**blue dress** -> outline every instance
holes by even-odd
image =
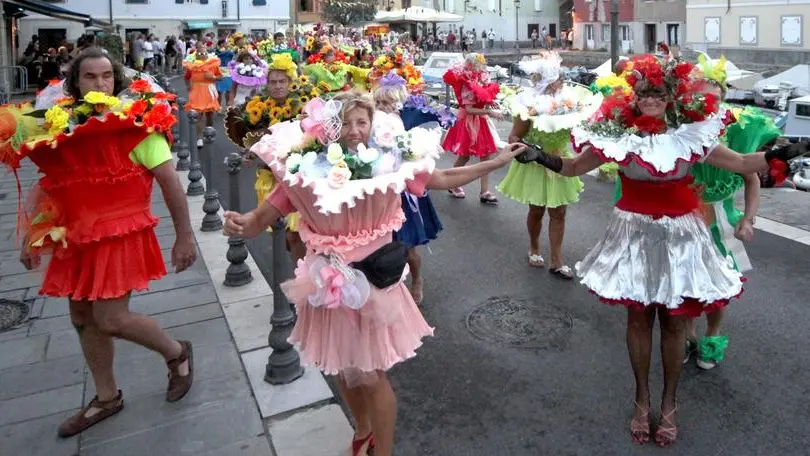
[[[220,93],[226,93],[230,91],[232,87],[232,81],[229,75],[228,69],[228,65],[233,59],[235,55],[232,51],[228,50],[221,52],[217,52],[217,56],[221,62],[221,67],[223,78],[216,83],[216,90]]]
[[[438,234],[443,228],[428,193],[421,197],[416,196],[404,191],[401,195],[402,201],[402,208],[406,219],[399,231],[394,233],[394,239],[413,247],[420,245],[424,245],[437,238]],[[406,107],[399,112],[406,131],[428,122],[438,122],[438,117],[430,113],[424,113],[416,109]]]

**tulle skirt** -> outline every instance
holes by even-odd
[[[710,312],[728,304],[729,300],[740,295],[743,290],[743,277],[718,252],[703,219],[696,212],[672,218],[666,217],[657,218],[625,211],[617,208],[613,213],[604,237],[576,267],[577,273],[583,283],[604,302],[638,308],[654,305],[666,307],[675,315],[699,316],[703,312]]]
[[[439,232],[442,231],[443,227],[430,198],[429,193],[422,197],[417,197],[404,191],[402,195],[402,208],[405,215],[406,219],[399,231],[395,232],[394,238],[412,247],[420,245],[424,245],[437,238]]]
[[[433,335],[433,330],[424,319],[403,282],[399,282],[384,291],[371,287],[371,295],[362,307],[357,310],[342,306],[337,308],[315,307],[307,300],[317,293],[317,287],[310,277],[310,266],[317,259],[315,255],[310,254],[299,262],[293,279],[282,284],[282,289],[290,301],[296,305],[297,321],[289,339],[290,343],[297,345],[303,361],[316,366],[328,375],[342,375],[350,387],[375,381],[377,371],[385,371],[400,362],[415,356],[415,350],[421,346],[423,337]],[[356,257],[346,258],[347,262],[364,258],[369,252],[364,252]]]
[[[506,176],[496,188],[504,195],[523,204],[553,208],[570,204],[577,202],[584,186],[581,180],[577,177],[567,177],[554,173],[539,165],[534,163],[523,164],[513,160]]]
[[[192,83],[190,88],[189,99],[185,108],[187,112],[193,110],[200,113],[211,112],[216,112],[220,110],[220,104],[218,100],[219,97],[214,83]]]
[[[489,157],[497,152],[497,146],[493,132],[495,129],[494,124],[485,116],[470,116],[465,119],[459,119],[449,130],[442,144],[443,149],[452,153],[458,156],[472,156],[482,158]]]
[[[119,298],[133,291],[148,290],[149,281],[157,280],[166,275],[166,269],[163,261],[159,244],[153,228],[146,229],[77,246],[68,245],[66,251],[58,251],[50,262],[39,294],[55,297],[67,297],[73,300],[86,300],[91,301]]]

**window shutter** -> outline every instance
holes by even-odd
[[[183,0],[175,0],[176,5],[177,4],[182,4],[186,2]]]
[[[265,6],[266,4],[266,0],[253,0],[253,5],[256,6]]]
[[[208,0],[200,0],[200,4],[208,4]]]

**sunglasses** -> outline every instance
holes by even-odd
[[[667,94],[659,92],[645,92],[637,94],[638,99],[653,99],[661,101],[665,100],[667,98]]]

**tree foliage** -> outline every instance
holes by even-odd
[[[96,35],[96,44],[102,48],[107,50],[110,56],[111,56],[119,62],[124,64],[124,49],[123,51],[124,44],[120,36],[116,34],[108,33]]]
[[[356,24],[362,22],[368,22],[373,20],[377,11],[377,4],[375,0],[324,0],[321,4],[325,22],[334,23],[346,26]]]

